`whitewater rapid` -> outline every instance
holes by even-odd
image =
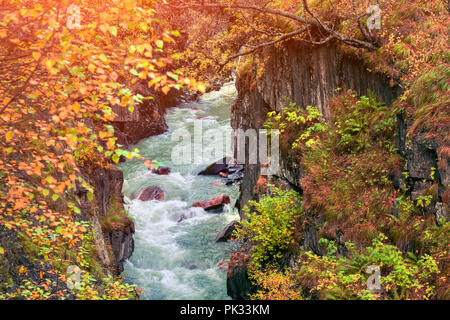
[[[216,154],[205,155],[201,162],[179,165],[172,162],[172,150],[180,142],[173,138],[174,132],[186,130],[194,136],[194,129],[200,122],[204,129],[218,129],[223,132],[230,130],[230,116],[231,104],[236,96],[235,83],[228,83],[220,91],[208,93],[202,96],[198,102],[185,103],[167,111],[166,118],[169,129],[165,134],[145,139],[132,148],[138,148],[142,156],[158,161],[172,169],[168,176],[159,176],[151,173],[142,161],[136,159],[120,164],[125,180],[123,190],[124,195],[131,199],[135,192],[149,186],[158,186],[165,191],[165,200],[161,202],[157,201],[144,202],[137,200],[132,200],[126,204],[126,209],[135,222],[135,250],[132,257],[125,264],[125,279],[143,289],[142,299],[162,300],[166,299],[177,300],[191,299],[198,300],[228,299],[226,292],[226,271],[219,269],[218,264],[224,260],[228,260],[236,245],[228,243],[215,243],[214,238],[230,221],[238,219],[238,213],[233,208],[239,192],[238,186],[225,186],[219,177],[198,176],[197,173],[211,163],[219,159]],[[210,198],[222,194],[228,194],[231,199],[231,205],[226,206],[222,214],[207,213],[202,209],[192,207],[192,203]],[[193,139],[193,143],[201,143],[204,148],[213,146],[214,140],[206,138],[199,142]],[[192,218],[177,222],[182,214]],[[231,150],[224,149],[222,156],[230,156]],[[194,149],[201,146],[194,145]]]

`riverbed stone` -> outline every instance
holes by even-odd
[[[232,239],[233,233],[240,225],[240,223],[236,221],[233,221],[225,227],[217,236],[214,241],[217,242],[226,242]]]
[[[156,186],[150,186],[140,192],[139,193],[137,198],[142,201],[153,201],[151,200],[163,201],[165,197],[165,195],[164,191],[160,188]]]
[[[194,203],[192,207],[198,207],[202,208],[207,211],[217,211],[222,210],[224,205],[226,204],[230,204],[230,197],[227,195],[222,195],[206,200]]]
[[[152,173],[159,175],[169,175],[171,171],[172,170],[168,167],[163,167],[161,166],[156,169],[151,169]]]

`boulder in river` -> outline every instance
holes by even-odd
[[[153,201],[151,200],[163,201],[165,197],[164,191],[160,188],[156,186],[151,186],[138,193],[137,198],[142,201]]]
[[[207,211],[220,211],[222,210],[224,205],[226,204],[230,204],[230,199],[228,195],[222,195],[206,200],[194,203],[192,207],[198,207],[202,208]]]
[[[215,239],[215,242],[226,242],[232,239],[233,233],[240,225],[240,223],[236,221],[233,221],[228,225],[219,233]]]
[[[163,167],[161,166],[156,169],[151,169],[152,173],[159,175],[169,175],[171,171],[172,170],[168,167]]]
[[[210,165],[204,170],[199,173],[199,175],[219,175],[221,172],[226,173],[228,172],[228,163],[230,160],[229,156],[224,158]]]
[[[225,178],[232,174],[236,174],[240,173],[243,169],[242,165],[235,164],[230,157],[224,157],[216,162],[211,164],[204,170],[199,173],[199,175],[217,175],[221,176]]]
[[[228,175],[226,179],[225,183],[227,186],[235,184],[241,181],[243,177],[243,175],[242,171],[239,171]]]

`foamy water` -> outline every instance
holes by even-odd
[[[235,245],[227,243],[215,243],[214,238],[230,222],[238,218],[237,212],[232,208],[238,196],[238,186],[226,187],[218,177],[197,176],[197,173],[219,158],[208,156],[199,164],[175,165],[171,159],[172,149],[180,142],[172,141],[172,133],[179,129],[185,129],[193,134],[195,123],[201,121],[203,128],[229,130],[231,104],[236,94],[234,84],[226,84],[220,91],[205,94],[198,103],[188,103],[169,110],[166,117],[169,128],[167,133],[141,141],[136,147],[144,157],[160,161],[172,170],[169,176],[160,176],[152,174],[140,160],[128,161],[120,166],[124,173],[125,181],[123,191],[125,196],[130,198],[133,193],[149,186],[158,186],[165,191],[165,201],[156,201],[144,202],[134,199],[125,206],[135,221],[136,230],[135,239],[135,250],[130,260],[125,263],[125,274],[126,280],[139,286],[144,292],[142,299],[228,299],[226,292],[226,272],[218,268],[218,263],[229,258]],[[232,201],[230,206],[226,206],[223,214],[206,213],[203,209],[192,207],[192,203],[210,198],[222,194],[229,194]],[[210,147],[215,142],[204,139],[201,147]],[[230,150],[224,150],[223,156],[230,156]],[[183,215],[188,218],[179,223],[177,221]]]

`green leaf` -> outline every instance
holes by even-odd
[[[117,35],[117,27],[113,26],[112,25],[109,29],[109,31],[112,35],[116,37]]]
[[[59,199],[59,195],[55,194],[53,194],[52,197],[53,201],[57,201]]]
[[[161,49],[163,48],[164,44],[165,43],[161,40],[157,40],[156,43],[157,47]]]
[[[6,137],[6,141],[9,142],[12,138],[14,134],[14,132],[10,131],[11,132],[7,132],[5,136]]]
[[[107,60],[107,58],[105,54],[101,54],[99,57],[102,62],[106,62]]]
[[[119,163],[120,159],[120,156],[116,154],[115,153],[112,157],[112,159],[115,163]]]

